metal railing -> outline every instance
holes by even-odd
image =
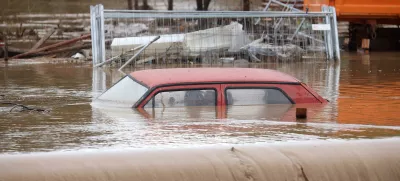
[[[156,37],[161,36],[158,40],[148,47],[131,65],[136,66],[141,64],[182,63],[198,63],[209,64],[225,62],[232,62],[243,59],[252,62],[279,61],[294,61],[308,58],[332,60],[339,60],[340,56],[335,9],[324,5],[321,12],[305,12],[288,6],[286,12],[268,11],[210,11],[206,12],[190,11],[166,11],[116,10],[105,10],[102,5],[91,6],[91,26],[92,36],[93,66],[112,60],[114,64],[122,65],[134,55],[136,50]]]

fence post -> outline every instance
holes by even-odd
[[[104,7],[101,3],[99,6],[99,17],[100,25],[99,23],[100,28],[99,33],[100,43],[100,52],[99,63],[104,62],[106,60],[105,51],[105,37],[104,18]]]
[[[96,23],[96,7],[94,6],[90,6],[90,13],[91,31],[92,49],[92,60],[93,66],[97,64],[98,57],[97,54],[97,39],[96,30],[97,32]]]
[[[340,61],[340,54],[339,39],[338,35],[337,20],[336,12],[335,7],[329,7],[330,11],[332,14],[332,24],[331,28],[333,32],[333,39],[335,43],[334,42],[335,54],[335,59],[339,61]]]
[[[333,60],[334,58],[333,54],[332,37],[332,28],[331,29],[331,30],[328,30],[324,33],[326,38],[326,45],[327,49],[328,57],[329,60]],[[332,27],[331,24],[330,18],[331,20],[330,14],[327,14],[325,18],[326,24],[327,24],[331,25],[329,26]],[[322,12],[330,13],[329,12],[329,10],[328,6],[324,5],[322,7]]]
[[[92,6],[90,7],[91,23],[91,31],[92,45],[92,49],[93,67],[97,64],[105,61],[105,42],[104,21],[104,9],[103,5],[99,4],[101,5]]]
[[[102,5],[98,5],[94,6],[90,6],[90,16],[91,28],[92,50],[92,59],[93,66],[94,66],[100,62],[104,61],[105,57],[106,56],[101,53],[104,52],[104,46],[106,45],[101,43],[101,39],[105,40],[104,39],[104,16],[102,16],[103,12]],[[95,95],[93,99],[97,97],[100,93],[106,89],[106,77],[105,72],[104,72],[100,69],[99,68],[93,67],[92,78],[92,90]],[[101,31],[103,31],[103,34],[101,34]],[[103,24],[103,26],[100,25]],[[103,36],[103,38],[100,37]]]

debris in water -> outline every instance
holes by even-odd
[[[245,46],[240,49],[244,50],[248,50],[249,54],[258,55],[256,54],[267,56],[276,56],[280,58],[289,58],[293,57],[297,55],[301,55],[302,54],[304,50],[300,47],[296,45],[292,44],[277,45],[273,45],[268,43],[264,43],[262,38],[256,40]]]
[[[219,59],[221,60],[221,61],[225,63],[229,63],[234,61],[234,57],[223,57]]]
[[[85,56],[84,55],[80,53],[76,53],[75,55],[71,56],[71,58],[78,59],[85,59]]]
[[[17,55],[11,58],[13,58],[14,59],[28,57],[44,56],[45,55],[61,53],[68,53],[72,51],[78,51],[82,49],[89,48],[92,46],[90,45],[84,45],[86,44],[80,45],[76,45],[74,46],[61,49],[57,49],[59,48],[76,43],[82,41],[82,40],[90,38],[91,36],[90,34],[86,34],[79,37],[64,41],[54,44],[40,48],[28,51]]]
[[[3,102],[1,103],[5,105],[9,105],[14,106],[8,111],[11,112],[17,108],[21,108],[16,110],[18,110],[18,112],[28,111],[33,112],[31,111],[38,112],[49,112],[48,110],[40,108],[34,108],[30,107],[20,104],[8,102]]]

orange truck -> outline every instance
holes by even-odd
[[[338,21],[344,21],[349,22],[349,42],[350,49],[370,49],[369,40],[371,40],[371,44],[377,48],[386,47],[397,50],[400,49],[400,33],[399,28],[379,30],[377,30],[377,24],[383,24],[400,25],[400,0],[304,0],[303,5],[304,10],[308,9],[310,11],[321,11],[321,6],[324,5],[335,6]],[[391,38],[387,38],[387,34],[391,34]],[[378,43],[376,42],[386,42],[386,44]],[[373,41],[377,38],[382,38],[379,40]],[[382,40],[386,35],[386,40]],[[369,42],[366,46],[365,42]]]
[[[378,21],[378,23],[383,23],[390,22],[390,24],[400,23],[400,0],[304,0],[304,9],[309,8],[310,11],[320,11],[322,5],[327,5],[336,7],[336,12],[339,20],[344,20],[352,22],[359,22],[367,20]]]

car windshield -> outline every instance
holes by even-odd
[[[113,103],[122,104],[125,106],[132,106],[149,90],[146,87],[138,83],[132,79],[128,76],[126,76],[101,95],[99,96],[97,100],[101,101],[105,101],[109,103]]]

